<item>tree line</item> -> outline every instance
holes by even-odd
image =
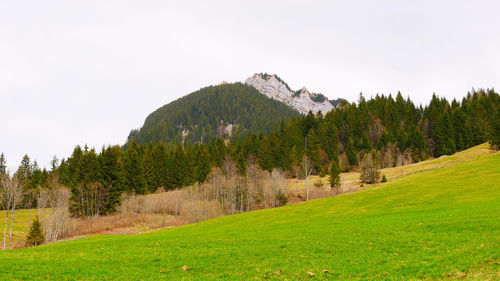
[[[289,176],[298,177],[311,173],[321,175],[332,174],[331,185],[338,184],[338,172],[364,168],[363,163],[380,168],[403,165],[420,161],[428,158],[451,154],[488,141],[500,147],[500,96],[493,89],[483,90],[474,90],[460,101],[455,100],[449,101],[434,95],[427,106],[417,106],[409,99],[404,99],[399,92],[396,97],[379,95],[367,100],[361,94],[357,103],[343,102],[335,109],[325,115],[320,112],[291,118],[289,122],[280,122],[267,134],[250,132],[227,139],[215,138],[206,143],[201,142],[172,144],[160,142],[140,144],[133,138],[124,146],[107,146],[98,151],[93,148],[76,146],[71,156],[59,162],[54,158],[50,170],[42,169],[25,155],[17,173],[24,175],[23,185],[25,189],[34,192],[55,175],[61,184],[68,187],[71,192],[69,210],[73,216],[103,215],[115,211],[124,193],[148,194],[163,190],[172,190],[204,182],[213,169],[222,168],[229,158],[234,164],[235,174],[246,176],[248,163],[256,163],[260,169],[270,172],[278,168]],[[21,205],[25,207],[33,206],[36,196],[24,195]],[[2,155],[0,169],[5,170],[5,161]]]

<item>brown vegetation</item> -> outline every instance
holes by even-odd
[[[278,207],[287,204],[287,189],[288,181],[281,170],[276,169],[271,173],[262,170],[253,164],[248,166],[245,177],[240,175],[236,172],[235,164],[227,158],[222,169],[213,169],[205,183],[195,185],[179,190],[160,192],[150,195],[126,195],[119,209],[120,214],[165,214],[178,216],[190,222],[195,222],[220,216],[238,213],[257,209]]]

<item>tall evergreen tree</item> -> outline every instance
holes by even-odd
[[[208,151],[204,145],[201,145],[200,148],[199,152],[198,159],[195,170],[195,181],[201,183],[205,181],[210,171],[210,168],[209,155]]]
[[[354,151],[354,146],[353,142],[351,138],[350,137],[347,143],[346,154],[346,155],[351,166],[355,166],[359,163],[358,162],[355,150]]]
[[[136,141],[132,140],[129,146],[125,152],[124,160],[125,180],[126,191],[133,192],[140,194],[144,194],[147,190],[145,176],[144,172],[143,159],[140,148]]]
[[[4,153],[1,153],[0,156],[0,176],[3,175],[5,175],[7,171],[7,167],[6,164],[7,164]]]
[[[106,148],[104,147],[100,156],[101,160],[101,167],[100,182],[106,191],[107,197],[105,200],[103,208],[104,213],[109,213],[115,211],[121,199],[121,194],[125,191],[124,180],[124,171],[121,148],[117,146],[111,146]]]
[[[496,117],[491,121],[493,122],[492,127],[491,139],[491,143],[494,147],[495,145],[497,149],[500,149],[500,105],[497,106],[497,110]]]
[[[329,182],[331,187],[336,187],[337,189],[340,185],[340,169],[337,163],[338,162],[332,162],[331,165],[329,176]]]

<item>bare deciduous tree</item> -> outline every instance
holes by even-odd
[[[376,183],[379,177],[380,173],[378,170],[378,164],[377,162],[375,153],[370,153],[366,154],[362,161],[361,166],[362,170],[361,171],[360,180],[364,183],[372,184]]]
[[[242,176],[236,173],[230,160],[226,159],[223,169],[213,168],[206,182],[177,190],[149,195],[128,195],[123,198],[119,210],[122,215],[145,214],[168,214],[182,217],[191,222],[203,220],[215,217],[263,208],[276,207],[286,204],[287,200],[286,194],[288,181],[281,170],[277,169],[270,173],[259,169],[251,160],[247,166],[246,176]]]
[[[0,201],[2,206],[6,213],[4,229],[4,234],[3,245],[4,251],[6,248],[7,228],[9,215],[12,210],[10,233],[9,237],[12,237],[12,230],[14,222],[15,216],[15,210],[16,206],[19,202],[22,196],[22,185],[17,177],[11,177],[7,174],[1,176],[0,183]]]
[[[296,190],[297,196],[299,193],[299,179],[301,175],[302,171],[302,166],[301,168],[299,164],[294,163],[293,165],[292,163],[291,169],[293,172],[295,176],[296,180]]]
[[[68,204],[70,196],[69,190],[60,184],[57,176],[53,176],[49,179],[47,187],[40,187],[39,190],[37,200],[37,206],[38,216],[43,226],[46,242],[53,242],[59,239],[70,235],[72,231],[70,216],[68,208]]]
[[[14,226],[15,218],[16,208],[19,203],[21,202],[23,195],[24,191],[21,182],[14,177],[11,179],[12,189],[12,213],[10,230],[9,235],[12,239],[13,224]]]
[[[303,167],[302,165],[304,175],[306,180],[306,199],[308,202],[309,198],[309,193],[308,178],[311,173],[312,173],[313,169],[314,168],[312,163],[308,157],[306,156],[308,155],[304,155],[303,160]]]

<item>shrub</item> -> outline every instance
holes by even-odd
[[[33,221],[33,222],[31,226],[30,231],[26,239],[26,244],[30,246],[37,246],[45,242],[45,238],[40,221],[39,220],[37,216]]]
[[[282,192],[281,191],[280,189],[278,192],[277,198],[278,202],[278,206],[283,206],[287,204],[288,203],[288,199],[286,195]]]
[[[385,175],[384,174],[381,181],[382,183],[387,182],[387,179]]]
[[[319,189],[323,188],[323,184],[324,185],[322,180],[320,179],[319,179],[314,182],[314,186]]]
[[[378,179],[380,175],[380,173],[377,168],[376,159],[376,155],[373,153],[368,153],[364,158],[361,165],[361,172],[360,179],[363,183],[374,184]]]

